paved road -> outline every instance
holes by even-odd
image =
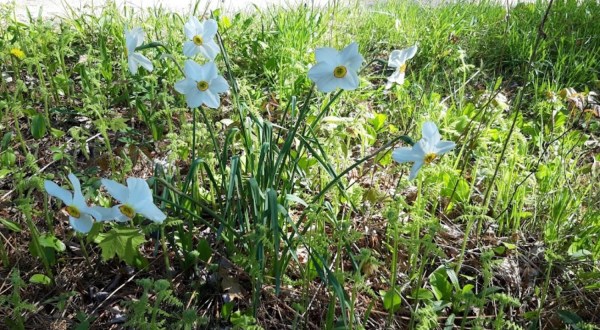
[[[0,4],[12,3],[16,3],[16,10],[18,19],[25,19],[27,8],[36,17],[41,9],[42,16],[47,17],[60,16],[65,14],[65,4],[75,9],[88,10],[100,7],[109,0],[4,0],[0,0]],[[255,5],[261,8],[274,5],[280,5],[286,7],[292,7],[302,3],[313,4],[318,6],[346,0],[199,0],[200,5],[199,8],[206,8],[213,9],[220,8],[227,12],[245,10],[251,10]],[[185,12],[189,12],[190,8],[197,2],[194,0],[116,0],[116,3],[120,6],[126,5],[138,9],[160,6],[170,11]]]

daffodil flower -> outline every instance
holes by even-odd
[[[114,219],[119,222],[123,222],[133,218],[138,213],[154,222],[161,223],[166,219],[166,215],[153,203],[153,199],[152,192],[146,181],[140,178],[133,178],[131,177],[127,179],[127,187],[115,181],[107,179],[102,179],[102,184],[115,199],[121,203],[112,208]]]
[[[204,104],[211,108],[218,108],[220,104],[219,93],[224,93],[229,89],[229,85],[223,77],[219,75],[216,66],[213,62],[209,62],[203,65],[200,65],[192,60],[186,60],[184,67],[184,71],[186,78],[175,83],[175,90],[185,95],[187,103],[190,108],[195,108]]]
[[[330,92],[338,88],[346,90],[355,90],[359,85],[358,71],[364,59],[358,52],[358,44],[353,42],[342,50],[338,51],[333,48],[325,47],[316,49],[315,56],[317,63],[309,70],[308,75],[311,80],[317,85],[317,89],[323,92]]]
[[[57,198],[63,201],[66,206],[64,210],[69,214],[69,220],[72,227],[75,231],[82,233],[88,233],[92,228],[94,221],[93,217],[100,221],[108,220],[109,214],[108,209],[96,206],[97,207],[90,207],[88,206],[82,193],[80,183],[78,179],[74,174],[70,173],[68,177],[73,187],[73,193],[59,186],[55,183],[45,179],[44,186],[46,191],[49,195]]]
[[[429,164],[435,160],[439,156],[451,150],[455,147],[455,143],[450,141],[441,141],[441,136],[436,125],[432,122],[426,122],[422,128],[422,139],[411,147],[404,147],[394,150],[391,157],[397,162],[401,163],[410,162],[414,162],[409,175],[409,181],[415,178],[420,168],[425,164]]]
[[[188,57],[192,57],[200,53],[207,59],[212,61],[219,52],[219,46],[215,43],[214,38],[217,32],[217,23],[214,19],[209,19],[201,23],[196,17],[191,17],[188,22],[184,26],[184,30],[185,34],[188,39],[184,44],[183,51],[184,55]]]
[[[126,46],[125,53],[127,57],[128,61],[128,66],[129,70],[133,75],[137,74],[138,69],[140,66],[144,67],[147,71],[151,72],[153,69],[153,64],[148,58],[141,54],[135,51],[135,49],[143,44],[145,36],[145,34],[141,27],[137,27],[130,30],[125,30]]]
[[[389,58],[388,66],[396,69],[392,75],[388,79],[385,89],[388,89],[392,87],[395,82],[401,86],[404,82],[406,67],[406,61],[414,57],[417,51],[417,45],[413,46],[405,49],[392,51]]]

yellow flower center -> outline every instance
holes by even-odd
[[[135,212],[133,208],[127,205],[122,205],[118,207],[120,208],[119,209],[123,215],[127,216],[128,218],[132,218],[135,216]]]
[[[206,91],[209,87],[209,85],[207,81],[199,81],[198,83],[197,81],[197,86],[198,90],[202,91]]]
[[[10,50],[10,54],[21,60],[25,58],[25,54],[21,49],[17,48],[13,48]]]
[[[398,67],[398,71],[401,73],[404,73],[406,71],[406,67],[407,67],[406,63],[404,63]]]
[[[81,215],[80,211],[75,207],[73,206],[67,206],[65,209],[65,210],[70,216],[75,218],[79,218]]]
[[[346,76],[347,72],[347,68],[344,66],[337,66],[333,71],[333,75],[337,78],[342,78]]]
[[[195,35],[192,39],[195,45],[198,46],[202,46],[203,44],[203,38],[199,35]]]
[[[429,153],[425,155],[424,160],[425,163],[429,164],[438,156],[434,153]]]

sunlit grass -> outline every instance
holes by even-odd
[[[119,317],[108,312],[110,304],[126,308],[127,325],[136,328],[147,323],[156,328],[275,327],[291,325],[295,328],[433,328],[448,326],[504,329],[532,327],[555,328],[579,322],[598,323],[600,228],[598,149],[599,117],[600,5],[594,1],[561,1],[554,3],[540,35],[539,26],[549,3],[522,3],[508,9],[493,2],[443,4],[438,6],[401,1],[340,5],[314,10],[309,6],[287,11],[271,8],[251,13],[205,13],[218,22],[220,54],[214,62],[231,87],[217,109],[188,110],[184,96],[175,91],[174,84],[183,78],[183,26],[190,16],[153,9],[141,13],[108,5],[98,16],[72,12],[58,20],[15,21],[12,9],[2,6],[0,37],[0,220],[2,277],[10,279],[0,301],[0,316],[8,327],[37,326],[29,302],[45,307],[49,320],[104,327]],[[96,205],[111,206],[111,199],[101,187],[100,177],[122,182],[128,177],[147,177],[157,205],[169,216],[162,226],[136,218],[124,224],[98,223],[86,237],[72,233],[54,201],[49,204],[42,185],[45,179],[63,183],[71,171],[81,180],[84,196]],[[355,40],[364,59],[357,90],[320,93],[307,76],[318,47],[341,49]],[[414,180],[407,180],[410,166],[392,161],[392,150],[421,139],[421,126],[429,120],[437,124],[444,140],[456,142],[456,149],[422,168]],[[153,63],[152,73],[141,68],[136,76],[128,72],[124,30],[138,26],[146,32],[146,42],[158,41],[162,45],[141,50]],[[383,88],[393,69],[386,66],[390,51],[418,44],[418,54],[407,62],[406,82],[387,91]],[[101,301],[90,287],[119,297]],[[116,272],[125,273],[124,278],[110,285]]]

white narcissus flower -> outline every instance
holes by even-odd
[[[317,85],[317,89],[323,92],[330,92],[334,90],[338,87],[345,90],[355,90],[359,85],[359,81],[358,72],[364,59],[358,52],[358,44],[353,42],[341,51],[329,47],[317,48],[315,52],[315,57],[317,62],[308,72],[309,78]]]
[[[423,125],[422,132],[422,139],[411,147],[402,147],[393,151],[392,158],[397,162],[401,163],[410,162],[414,162],[409,175],[409,181],[415,178],[419,170],[424,164],[428,164],[435,160],[439,156],[451,150],[455,147],[455,143],[451,141],[441,141],[441,136],[436,125],[432,122],[427,122]]]
[[[138,213],[151,220],[158,223],[162,223],[167,217],[154,203],[152,193],[146,181],[140,178],[133,178],[131,177],[127,179],[127,187],[115,181],[108,179],[102,179],[102,184],[115,199],[121,203],[121,204],[112,207],[113,215],[116,221],[123,222],[133,218]]]
[[[100,221],[108,220],[109,209],[96,206],[92,208],[88,206],[82,193],[80,183],[78,179],[74,174],[70,173],[68,177],[73,187],[73,193],[59,186],[55,183],[46,179],[43,186],[49,195],[57,198],[63,201],[66,206],[64,210],[69,214],[69,221],[73,229],[80,233],[88,233],[92,228],[94,221],[93,217]]]
[[[183,52],[185,56],[192,57],[200,53],[207,59],[212,61],[220,51],[218,45],[215,43],[214,38],[217,32],[217,23],[214,19],[209,19],[201,23],[196,17],[191,17],[188,22],[184,26],[184,32],[189,41],[184,42]]]
[[[224,93],[229,89],[229,85],[223,77],[219,75],[216,66],[213,62],[209,62],[203,65],[200,65],[192,60],[186,60],[184,67],[184,71],[186,78],[175,83],[175,90],[185,95],[187,103],[190,108],[195,108],[204,104],[211,108],[218,108],[220,105],[219,93]]]
[[[137,73],[139,66],[144,67],[147,71],[151,72],[153,69],[153,64],[148,58],[141,54],[135,51],[135,49],[143,44],[145,36],[145,34],[141,27],[137,27],[130,30],[125,30],[126,44],[126,51],[125,51],[128,61],[128,67],[130,72],[135,75]]]
[[[388,79],[385,89],[388,89],[392,87],[395,82],[401,86],[404,82],[406,67],[406,61],[414,57],[417,51],[417,45],[413,46],[405,49],[392,51],[389,58],[388,66],[396,69],[392,75]]]

